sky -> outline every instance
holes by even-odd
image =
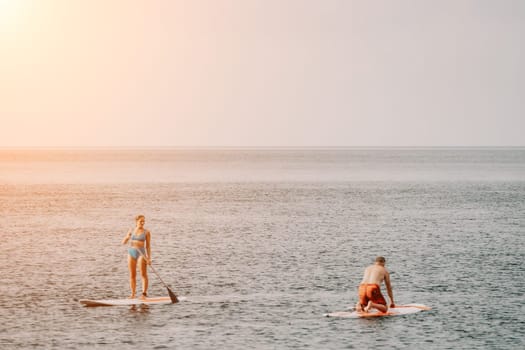
[[[525,146],[525,0],[246,0],[0,0],[0,117],[2,132],[0,147],[340,147]]]

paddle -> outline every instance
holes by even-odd
[[[179,301],[176,295],[162,279],[151,264],[150,262],[149,266],[150,266],[152,270],[159,279],[164,286],[165,286],[167,290],[172,303],[176,303]],[[141,256],[145,259],[146,259],[146,256],[142,253],[140,249],[137,249],[137,250]]]

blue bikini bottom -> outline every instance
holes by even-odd
[[[137,260],[141,255],[142,252],[142,256],[146,257],[145,247],[139,248],[130,247],[129,249],[128,247],[128,252],[131,257],[136,260]],[[139,252],[140,249],[140,254]]]

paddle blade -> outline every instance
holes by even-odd
[[[173,291],[168,287],[166,287],[170,298],[172,302],[173,303],[177,303],[179,301],[177,297]]]

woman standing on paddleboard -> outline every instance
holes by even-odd
[[[145,220],[145,215],[138,215],[135,219],[136,223],[136,227],[129,230],[122,242],[122,244],[126,244],[131,240],[130,246],[128,249],[128,265],[130,276],[130,282],[131,294],[130,299],[134,299],[136,296],[136,268],[138,262],[142,281],[142,294],[141,299],[145,299],[147,296],[148,283],[147,264],[151,264],[151,249],[150,245],[151,235],[149,231],[144,228]]]

